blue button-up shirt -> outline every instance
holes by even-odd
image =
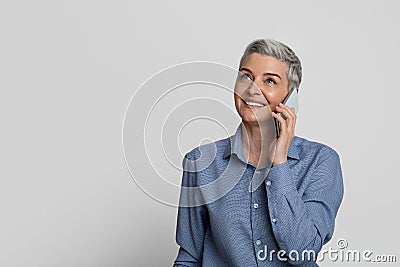
[[[288,266],[292,265],[309,266],[317,266],[315,261],[322,246],[332,238],[336,215],[343,197],[343,184],[339,155],[331,148],[322,144],[305,140],[295,136],[288,151],[288,162],[271,167],[263,166],[258,169],[244,158],[241,139],[242,124],[240,124],[235,134],[228,138],[196,148],[185,155],[182,187],[200,187],[211,183],[220,177],[222,173],[228,173],[235,185],[215,201],[209,193],[201,190],[201,197],[186,196],[181,192],[181,200],[185,198],[185,205],[179,207],[177,220],[176,241],[180,247],[174,266],[204,266],[208,267],[235,266]],[[251,186],[254,181],[261,181],[255,191]],[[205,168],[198,168],[202,161],[209,161]],[[214,194],[219,190],[210,190]],[[228,168],[234,171],[226,172]],[[207,202],[207,197],[213,200]],[[202,203],[196,200],[202,198]],[[188,204],[192,199],[193,205]]]

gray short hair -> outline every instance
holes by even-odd
[[[252,53],[256,53],[273,57],[277,59],[287,63],[288,66],[287,71],[287,76],[289,84],[289,89],[294,88],[298,88],[301,82],[302,76],[302,68],[301,63],[299,59],[293,51],[286,45],[280,42],[270,39],[257,39],[249,44],[246,48],[243,55],[240,60],[239,68],[240,68],[245,58]]]

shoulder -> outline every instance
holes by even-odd
[[[313,161],[317,161],[321,162],[330,159],[336,161],[340,161],[339,154],[331,147],[325,144],[320,143],[315,141],[311,141],[301,137],[295,136],[292,142],[294,147],[294,149],[297,153],[300,160]]]
[[[231,137],[227,137],[227,138],[222,139],[196,147],[185,154],[185,159],[193,160],[197,160],[201,158],[208,158],[212,157],[214,158],[220,156],[222,157],[223,154],[227,148],[230,148],[230,142]]]
[[[228,159],[224,158],[224,154],[228,147],[230,150],[230,137],[223,139],[210,143],[199,146],[186,153],[182,163],[182,166],[184,170],[193,174],[195,173],[197,177],[200,177],[201,183],[206,184],[211,181],[209,180],[219,176],[217,174],[226,169]]]
[[[338,196],[334,198],[341,201],[343,194],[343,179],[340,160],[338,153],[331,147],[325,144],[309,140],[299,137],[295,137],[293,140],[293,144],[298,151],[298,161],[295,161],[299,168],[294,168],[303,175],[298,175],[304,177],[301,190],[305,190],[309,193],[314,192],[328,192],[325,190],[330,190]]]

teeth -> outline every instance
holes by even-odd
[[[254,102],[246,102],[247,105],[254,106],[263,107],[264,105]]]

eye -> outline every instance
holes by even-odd
[[[241,73],[241,79],[248,80],[252,80],[250,76],[247,74],[243,73],[242,75]]]
[[[275,85],[276,83],[273,79],[269,78],[265,80],[265,84],[266,83],[270,85]]]

